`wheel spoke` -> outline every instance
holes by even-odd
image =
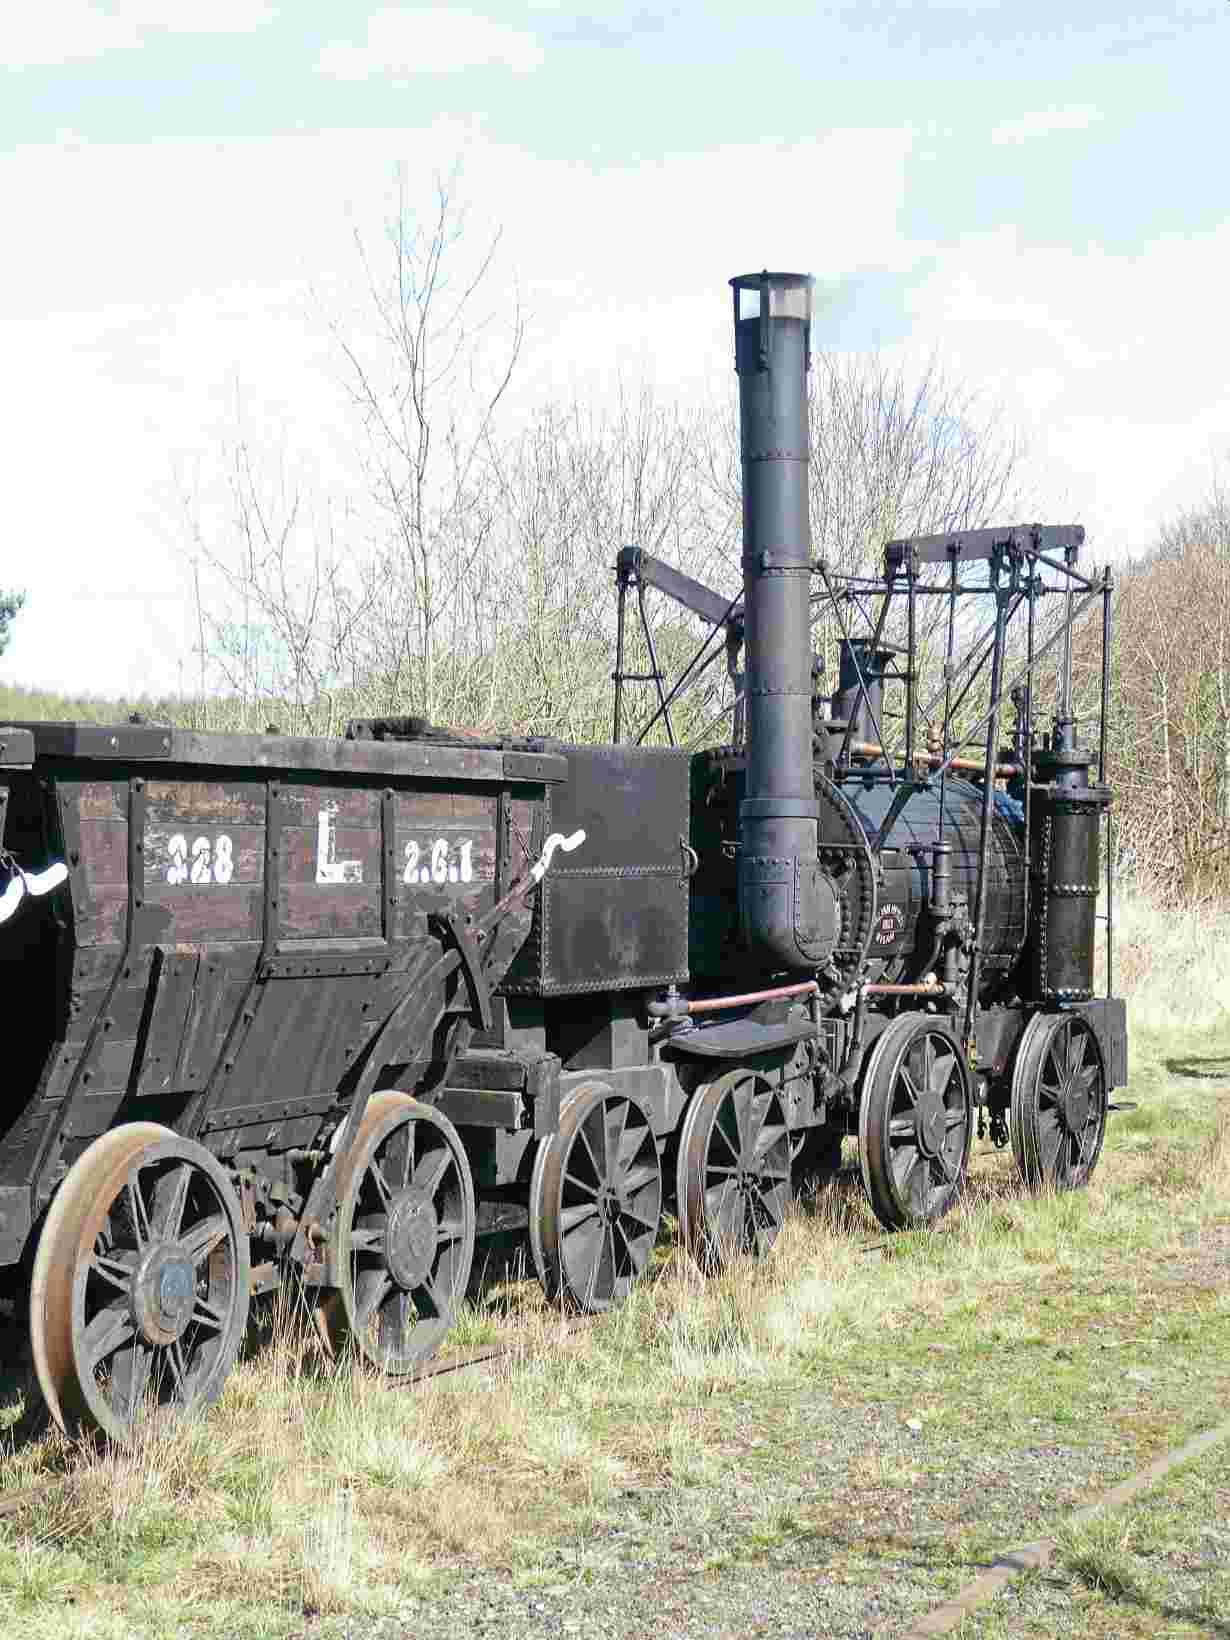
[[[381,1214],[365,1215],[352,1225],[350,1236],[350,1249],[352,1254],[366,1253],[381,1250],[387,1230],[387,1215]]]
[[[1057,1177],[1060,1154],[1063,1142],[1063,1130],[1057,1119],[1053,1124],[1048,1124],[1040,1129],[1039,1142],[1040,1159],[1045,1176],[1053,1180]]]
[[[1057,1032],[1048,1047],[1046,1058],[1051,1068],[1052,1079],[1047,1085],[1055,1088],[1057,1094],[1065,1088],[1068,1076],[1066,1055],[1060,1052],[1060,1040],[1061,1032]]]
[[[720,1235],[733,1238],[738,1232],[741,1214],[742,1196],[731,1180],[714,1188],[706,1189],[704,1196],[705,1217],[710,1227]]]
[[[80,1345],[80,1358],[85,1371],[93,1373],[104,1359],[134,1336],[135,1326],[128,1305],[115,1305],[99,1311],[85,1328]]]
[[[766,1121],[762,1126],[754,1150],[750,1159],[750,1165],[754,1168],[763,1163],[774,1149],[784,1141],[788,1144],[788,1130],[784,1123],[775,1123],[771,1125]]]
[[[227,1237],[229,1228],[225,1214],[219,1213],[203,1220],[182,1237],[180,1244],[182,1250],[189,1258],[195,1267],[199,1267]]]
[[[1069,1025],[1068,1030],[1067,1073],[1069,1081],[1073,1079],[1084,1064],[1086,1044],[1084,1034],[1073,1026]]]
[[[416,1189],[421,1189],[433,1198],[450,1169],[455,1168],[455,1160],[451,1152],[445,1145],[438,1150],[429,1152],[426,1158],[420,1161],[413,1174],[413,1181]]]
[[[395,1285],[387,1269],[380,1268],[366,1273],[361,1284],[361,1293],[356,1287],[355,1300],[355,1316],[356,1328],[361,1331],[366,1328]]]
[[[596,1184],[601,1185],[606,1179],[605,1128],[600,1108],[588,1114],[578,1128],[578,1133],[590,1162]],[[591,1134],[591,1126],[597,1130]],[[599,1119],[594,1123],[595,1115]]]
[[[141,1194],[139,1172],[136,1168],[131,1168],[125,1186],[125,1194],[131,1226],[138,1250],[144,1250],[151,1239],[151,1228],[145,1202]]]
[[[112,1399],[122,1422],[129,1425],[135,1421],[137,1411],[149,1388],[153,1363],[153,1349],[138,1340],[113,1363],[111,1373]]]
[[[389,1194],[395,1196],[407,1187],[413,1172],[417,1174],[418,1169],[414,1168],[414,1121],[403,1121],[392,1129],[381,1147],[379,1161],[372,1164],[378,1169]]]
[[[598,1258],[593,1269],[591,1286],[587,1295],[602,1302],[609,1297],[614,1286],[616,1278],[616,1261],[612,1228],[608,1225],[604,1229]]]
[[[956,1056],[949,1051],[934,1054],[933,1067],[933,1080],[930,1089],[945,1099],[957,1074]]]
[[[193,1169],[185,1162],[160,1178],[156,1184],[150,1226],[152,1236],[159,1240],[174,1241],[179,1237]]]
[[[366,1193],[366,1187],[370,1186],[382,1209],[386,1213],[390,1209],[396,1191],[392,1189],[381,1168],[377,1159],[373,1157],[366,1167],[360,1189],[360,1196]]]
[[[601,1218],[596,1212],[561,1235],[562,1260],[567,1266],[569,1283],[575,1293],[585,1294],[591,1290],[592,1276],[598,1262],[605,1233]]]
[[[916,1109],[920,1095],[920,1091],[916,1086],[909,1072],[903,1064],[897,1078],[895,1091],[900,1091],[905,1093],[909,1107]],[[894,1105],[898,1101],[894,1099]]]
[[[603,1112],[605,1152],[607,1167],[606,1182],[613,1184],[625,1161],[624,1144],[630,1105],[626,1099],[608,1101]]]
[[[622,1187],[626,1195],[632,1195],[648,1184],[656,1184],[659,1178],[659,1169],[655,1160],[654,1164],[644,1164],[638,1167],[631,1167],[623,1174]]]
[[[110,1286],[126,1294],[129,1290],[135,1262],[131,1255],[108,1254],[96,1251],[91,1260],[91,1270]]]
[[[193,1311],[190,1318],[193,1323],[212,1331],[221,1331],[227,1322],[227,1312],[225,1308],[211,1302],[198,1294],[195,1299]]]
[[[755,1085],[752,1077],[747,1077],[729,1090],[720,1107],[719,1120],[729,1143],[731,1136],[729,1129],[732,1125],[735,1133],[732,1148],[741,1165],[745,1163],[754,1134],[754,1129],[759,1127],[754,1109],[755,1099]]]
[[[164,1353],[170,1368],[172,1381],[178,1398],[182,1401],[188,1399],[188,1371],[182,1348],[182,1341],[176,1338],[167,1347]]]
[[[596,1200],[599,1192],[600,1186],[582,1179],[570,1170],[563,1173],[562,1184],[562,1190],[566,1193],[579,1192],[592,1199]]]
[[[598,1219],[598,1210],[596,1202],[588,1202],[561,1209],[559,1216],[559,1226],[562,1233],[566,1235],[590,1219]]]
[[[450,1285],[437,1277],[426,1281],[418,1291],[425,1293],[428,1304],[433,1312],[433,1317],[422,1317],[421,1306],[419,1310],[420,1318],[429,1319],[447,1320],[452,1316],[455,1306],[455,1296]]]
[[[930,1190],[930,1181],[928,1160],[919,1152],[908,1170],[903,1194],[912,1211],[919,1216],[925,1216]]]

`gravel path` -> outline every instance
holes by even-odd
[[[1040,1427],[1035,1435],[982,1424],[973,1406],[967,1423],[911,1429],[909,1374],[898,1373],[887,1397],[871,1405],[817,1385],[772,1410],[754,1398],[724,1408],[721,1478],[707,1484],[628,1491],[609,1503],[599,1527],[583,1540],[546,1547],[539,1564],[516,1575],[450,1576],[394,1618],[337,1622],[315,1619],[287,1633],[315,1640],[461,1640],[462,1636],[545,1637],[580,1635],[597,1640],[708,1640],[761,1635],[788,1640],[828,1636],[862,1640],[900,1635],[924,1614],[970,1582],[997,1551],[1051,1533],[1076,1504],[1087,1501],[1141,1467],[1139,1447],[1109,1426],[1083,1432],[1088,1446],[1061,1429]],[[1178,1445],[1176,1404],[1182,1405],[1184,1364],[1153,1358],[1147,1370],[1115,1360],[1111,1393],[1175,1429],[1160,1445]],[[1230,1225],[1211,1228],[1156,1276],[1169,1287],[1216,1289],[1230,1276]],[[771,1441],[757,1438],[758,1418],[775,1416]]]

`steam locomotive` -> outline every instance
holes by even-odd
[[[1113,886],[1107,872],[1107,995],[1094,995],[1100,832],[1108,807],[1104,723],[1098,752],[1078,747],[1071,709],[1071,629],[1097,599],[1109,656],[1110,583],[1079,573],[1079,527],[977,529],[887,543],[880,574],[844,575],[812,557],[808,525],[810,279],[768,272],[733,279],[744,489],[743,593],[731,600],[634,547],[619,554],[614,739],[604,746],[470,736],[401,717],[354,721],[340,740],[205,734],[154,725],[19,724],[0,730],[0,955],[11,1000],[8,1092],[0,1106],[0,1290],[29,1320],[29,1346],[48,1410],[62,1424],[125,1439],[146,1406],[214,1400],[236,1358],[252,1298],[293,1280],[309,1296],[326,1352],[355,1350],[391,1374],[411,1373],[442,1341],[467,1287],[478,1237],[523,1230],[550,1298],[596,1312],[619,1302],[644,1272],[668,1210],[702,1265],[771,1249],[794,1195],[831,1174],[854,1137],[868,1200],[887,1229],[933,1223],[958,1198],[976,1129],[1011,1148],[1030,1188],[1082,1186],[1096,1167],[1113,1090],[1126,1079],[1125,1006],[1110,993]],[[663,591],[707,624],[691,677],[725,651],[733,693],[730,743],[689,752],[673,746],[672,704],[648,631],[649,673],[628,671],[626,603]],[[621,732],[631,679],[652,683],[666,746],[629,742]],[[1048,654],[1060,665],[1059,709],[1045,736],[1034,725],[1035,681]],[[826,694],[812,639],[819,606],[839,629],[837,688]],[[938,700],[923,702],[926,643],[943,642]],[[970,642],[969,601],[994,609],[991,633]],[[1060,617],[1042,638],[1034,614],[1059,598]],[[1000,745],[1003,701],[1017,707],[1010,743]],[[887,700],[904,700],[890,735]]]

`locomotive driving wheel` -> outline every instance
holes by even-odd
[[[237,1354],[247,1320],[250,1291],[249,1242],[237,1197],[221,1164],[201,1146],[152,1123],[130,1123],[111,1130],[92,1143],[73,1164],[52,1202],[36,1250],[31,1283],[31,1340],[36,1373],[51,1416],[68,1432],[96,1429],[120,1442],[128,1439],[142,1414],[156,1406],[180,1409],[216,1400]]]
[[[972,1140],[973,1111],[968,1072],[957,1040],[946,1025],[929,1015],[910,1015],[893,1021],[875,1042],[864,1073],[860,1112],[859,1150],[864,1187],[876,1217],[889,1230],[930,1224],[954,1204],[966,1169]]]
[[[547,1296],[590,1312],[602,1312],[621,1302],[647,1267],[659,1229],[663,1191],[661,1163],[649,1113],[640,1100],[599,1081],[576,1087],[561,1112],[558,1131],[539,1148],[531,1178],[529,1212],[531,1249],[536,1269]]]
[[[683,1243],[702,1266],[712,1270],[738,1254],[767,1255],[776,1240],[793,1194],[791,1172],[791,1138],[779,1091],[759,1072],[740,1068],[698,1088],[690,1101],[681,1130],[677,1167],[678,1216]]]
[[[335,1359],[350,1345],[380,1370],[394,1377],[410,1372],[434,1352],[451,1327],[469,1280],[475,1243],[476,1217],[472,1175],[462,1143],[451,1121],[434,1108],[398,1091],[372,1095],[355,1137],[339,1167],[336,1208],[329,1251],[337,1285],[324,1293],[316,1309],[317,1326],[327,1353]]]
[[[1076,1014],[1039,1014],[1027,1026],[1018,1049],[1010,1094],[1010,1138],[1018,1169],[1029,1189],[1069,1190],[1087,1184],[1101,1152],[1107,1119],[1108,1099],[1105,1071],[1097,1038],[1086,1020]]]

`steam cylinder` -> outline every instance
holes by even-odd
[[[1093,755],[1074,746],[1070,723],[1060,720],[1051,745],[1032,754],[1034,783],[1031,794],[1031,907],[1027,973],[1028,989],[1033,1000],[1063,1004],[1092,998],[1101,815],[1111,802],[1110,788],[1090,784],[1088,776]]]
[[[839,916],[835,894],[817,864],[817,807],[812,776],[812,697],[810,619],[811,556],[808,511],[809,441],[807,387],[812,280],[800,274],[766,273],[733,278],[743,481],[743,557],[746,657],[745,703],[748,756],[745,795],[739,814],[739,906],[743,938],[757,959],[772,969],[813,967],[831,947]]]

